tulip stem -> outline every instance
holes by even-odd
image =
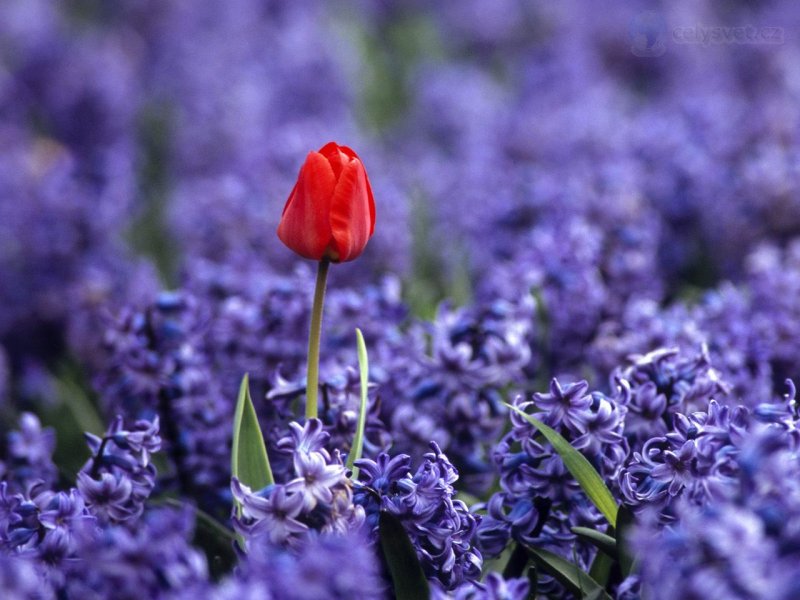
[[[318,265],[309,338],[306,398],[306,408],[305,415],[307,419],[318,417],[319,365],[319,356],[322,318],[327,276],[330,261],[323,258]]]

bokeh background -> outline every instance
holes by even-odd
[[[333,269],[327,334],[337,367],[355,364],[351,324],[364,327],[373,351],[373,378],[383,383],[385,406],[415,405],[390,412],[396,444],[407,450],[437,435],[466,468],[483,442],[475,427],[497,433],[496,412],[454,402],[440,418],[423,404],[430,373],[397,350],[409,346],[388,333],[418,323],[420,349],[443,328],[452,336],[476,330],[465,314],[496,325],[513,356],[482,363],[475,390],[507,379],[510,364],[523,388],[542,387],[553,374],[605,381],[617,359],[667,343],[709,348],[731,380],[772,393],[800,362],[800,246],[792,242],[800,229],[800,11],[792,0],[636,2],[321,0],[4,0],[0,7],[0,391],[6,428],[21,410],[34,410],[59,430],[58,463],[77,469],[85,458],[79,431],[100,431],[115,411],[138,417],[156,412],[165,395],[183,399],[195,428],[225,432],[242,372],[256,373],[254,396],[267,423],[276,402],[292,396],[290,381],[301,378],[313,267],[280,245],[274,229],[305,154],[333,139],[358,151],[371,177],[379,212],[375,236],[359,261]],[[461,434],[441,425],[449,419],[463,424]],[[221,462],[229,437],[216,435]]]

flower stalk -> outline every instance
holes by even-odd
[[[307,384],[306,393],[306,406],[305,415],[307,419],[318,417],[319,365],[319,361],[321,330],[327,275],[330,261],[325,258],[319,261],[312,310],[308,350]]]

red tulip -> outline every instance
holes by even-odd
[[[344,262],[353,260],[361,254],[374,231],[375,219],[375,208],[373,196],[365,168],[356,153],[348,147],[329,142],[318,151],[309,153],[299,173],[297,182],[285,205],[277,233],[283,243],[302,256],[314,260],[327,259],[334,262]]]

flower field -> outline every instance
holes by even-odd
[[[0,16],[0,599],[423,600],[800,600],[800,214],[800,9],[792,0],[647,2],[510,0],[1,0]]]

